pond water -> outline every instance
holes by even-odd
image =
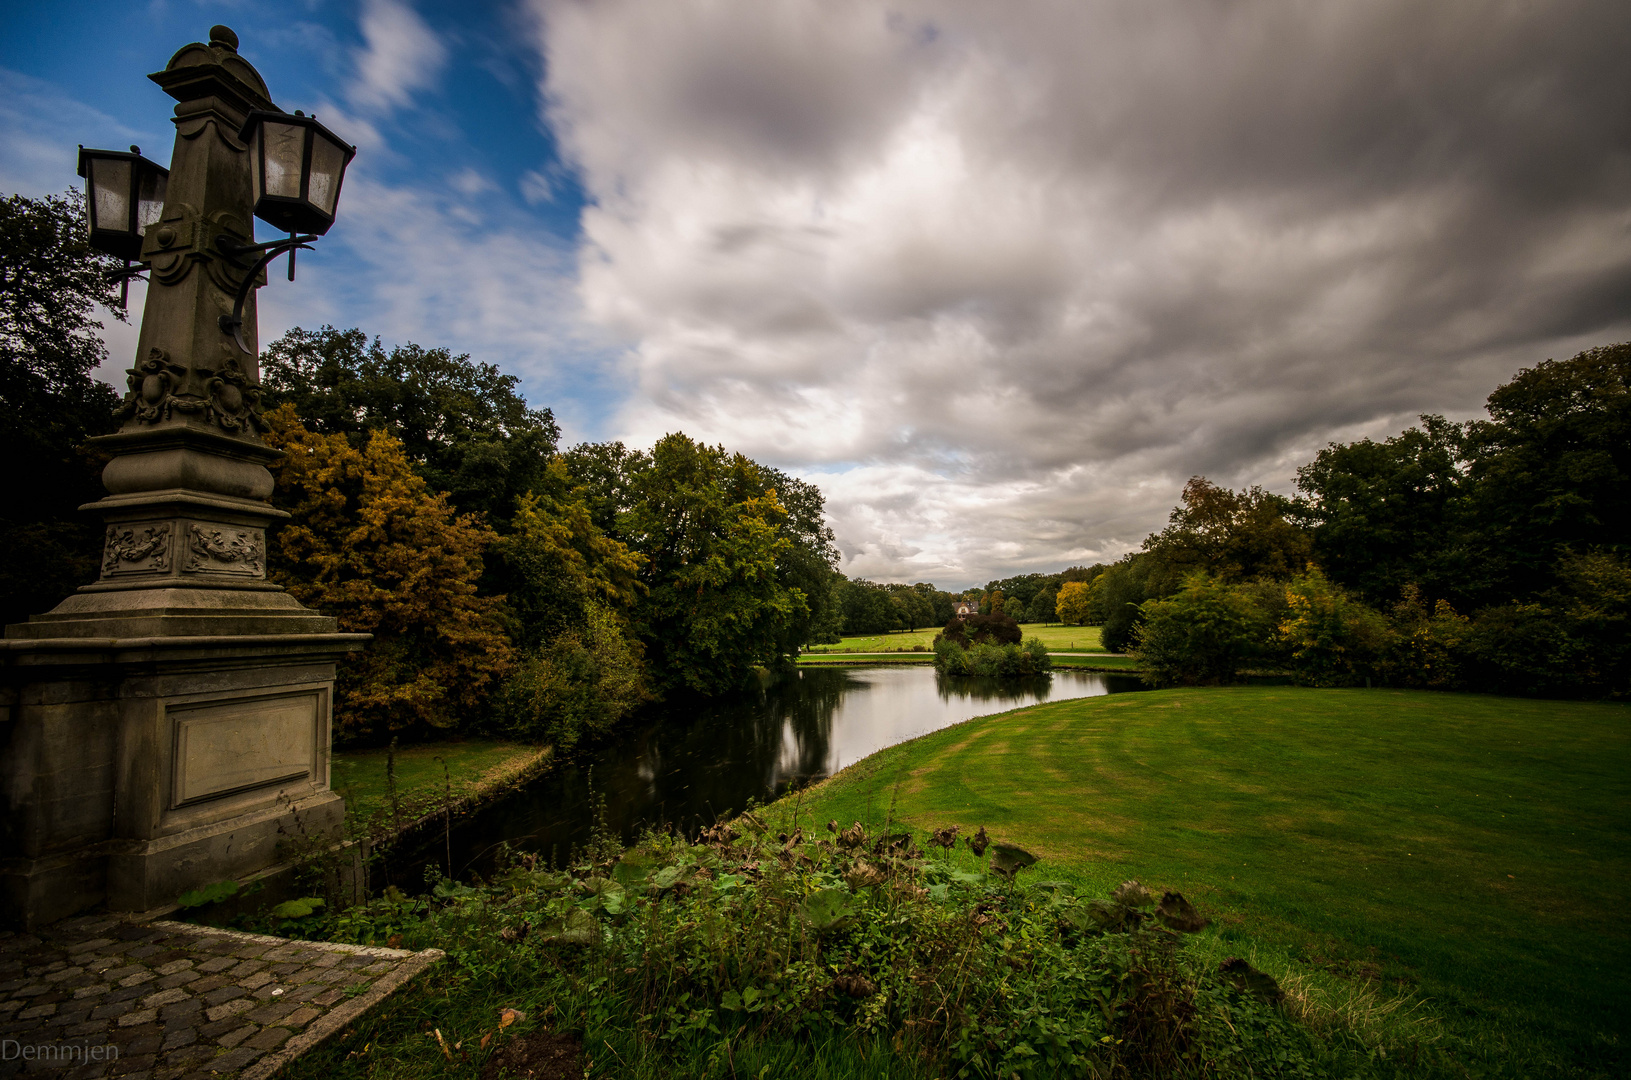
[[[488,871],[500,842],[558,859],[587,838],[592,822],[591,793],[604,798],[608,825],[627,841],[648,826],[671,824],[688,833],[756,799],[762,802],[829,775],[881,749],[971,718],[1037,703],[1142,689],[1137,677],[1070,671],[1020,679],[984,679],[940,676],[928,666],[798,669],[738,697],[654,711],[616,737],[544,776],[423,843],[423,847],[391,856],[387,875],[404,885],[415,884],[425,863],[451,864],[457,878]]]

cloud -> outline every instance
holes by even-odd
[[[634,389],[619,419],[623,435],[639,443],[676,429],[782,464],[822,485],[851,573],[952,584],[1119,555],[1161,524],[1188,475],[1289,489],[1297,465],[1330,439],[1396,432],[1422,410],[1473,415],[1490,389],[1522,366],[1631,333],[1631,83],[1601,77],[1631,45],[1631,12],[1606,0],[1535,7],[1464,2],[1348,5],[908,2],[888,10],[865,0],[536,2],[549,116],[593,200],[583,213],[582,295],[589,317],[636,342],[626,361]]]
[[[448,59],[446,48],[420,16],[409,6],[396,0],[365,0],[360,21],[366,45],[355,52],[356,74],[347,91],[347,98],[355,108],[382,113],[407,106],[416,91],[433,87]]]
[[[292,326],[359,326],[394,343],[413,341],[426,346],[447,346],[521,377],[528,400],[553,406],[570,439],[591,437],[604,420],[596,402],[613,395],[607,387],[618,382],[618,343],[583,319],[576,289],[575,253],[541,226],[488,197],[492,182],[475,174],[455,174],[445,190],[386,184],[366,173],[347,177],[337,224],[310,255],[301,255],[296,283],[291,285],[274,272],[269,287],[259,292],[261,341],[268,344]]]

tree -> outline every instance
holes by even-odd
[[[1172,510],[1167,528],[1145,540],[1144,549],[1150,559],[1150,572],[1158,594],[1171,593],[1188,574],[1198,569],[1231,584],[1264,577],[1283,580],[1305,570],[1312,543],[1307,532],[1289,520],[1294,508],[1290,500],[1254,487],[1236,493],[1198,476],[1188,482],[1183,491],[1183,505]]]
[[[1489,420],[1470,423],[1466,431],[1469,482],[1470,544],[1484,573],[1475,585],[1477,601],[1488,604],[1545,591],[1561,584],[1561,564],[1566,553],[1631,553],[1631,342],[1590,349],[1566,361],[1548,361],[1523,371],[1488,396]]]
[[[537,486],[519,498],[510,533],[493,544],[499,589],[507,598],[506,607],[518,624],[513,635],[516,645],[530,653],[562,633],[583,631],[588,625],[591,607],[607,612],[612,619],[627,618],[638,602],[642,586],[638,577],[645,560],[594,525],[581,490],[573,486],[564,462],[555,457],[547,465]]]
[[[778,571],[794,542],[784,531],[788,515],[773,487],[759,487],[764,475],[750,459],[673,434],[659,441],[649,455],[628,455],[629,508],[617,517],[618,538],[647,559],[640,576],[647,590],[632,619],[645,648],[659,689],[687,688],[707,695],[737,688],[754,667],[779,662],[794,627],[808,623],[809,606],[802,589],[784,584]]]
[[[1198,570],[1186,578],[1181,589],[1170,598],[1149,600],[1143,604],[1143,618],[1134,631],[1132,654],[1139,658],[1156,684],[1202,684],[1232,681],[1256,654],[1269,629],[1253,606],[1246,590],[1224,584]]]
[[[1353,685],[1378,671],[1378,664],[1391,645],[1391,630],[1381,615],[1315,569],[1285,586],[1289,612],[1279,628],[1282,643],[1298,681],[1320,686]]]
[[[864,579],[847,580],[842,593],[843,633],[853,635],[864,635],[880,634],[904,627],[903,616],[899,606],[894,603],[887,586]]]
[[[1134,641],[1134,632],[1142,616],[1142,602],[1159,596],[1151,582],[1153,560],[1146,554],[1130,553],[1095,579],[1090,589],[1090,605],[1094,613],[1102,616],[1100,641],[1109,652],[1122,652],[1131,647]]]
[[[934,606],[929,597],[916,587],[905,585],[887,585],[886,589],[897,613],[896,621],[908,631],[914,631],[920,628],[934,625]]]
[[[532,410],[515,390],[519,380],[490,364],[473,362],[468,355],[408,343],[386,351],[377,336],[371,343],[361,329],[339,330],[327,325],[317,332],[294,328],[262,352],[261,380],[268,407],[289,404],[304,427],[315,433],[345,435],[362,447],[372,432],[382,430],[395,437],[433,490],[448,492],[459,510],[486,514],[490,522],[505,528],[517,498],[538,482],[560,434],[549,409]]]
[[[1361,594],[1369,603],[1387,605],[1400,599],[1409,585],[1416,585],[1432,597],[1466,597],[1470,584],[1467,570],[1465,486],[1465,429],[1437,415],[1422,415],[1422,425],[1380,443],[1367,439],[1344,445],[1331,444],[1298,471],[1298,488],[1307,496],[1301,511],[1313,530],[1314,552],[1322,568],[1338,583]]]
[[[1037,623],[1050,623],[1056,620],[1056,609],[1057,591],[1050,584],[1038,592],[1027,605],[1025,612],[1026,621]]]
[[[300,601],[338,619],[341,630],[375,634],[368,648],[341,661],[336,684],[336,732],[347,738],[380,737],[394,731],[456,727],[481,715],[488,690],[503,681],[514,658],[501,621],[501,598],[477,596],[484,552],[497,536],[473,515],[456,515],[445,494],[432,492],[413,468],[400,440],[376,430],[360,448],[341,435],[312,433],[300,425],[291,405],[269,412],[267,442],[288,453],[277,469],[279,496],[294,517],[277,532],[271,549],[272,577]]]
[[[810,642],[835,640],[844,621],[843,603],[848,591],[836,569],[838,555],[832,533],[825,520],[824,501],[819,488],[722,448],[697,447],[695,451],[711,460],[705,468],[725,504],[741,504],[774,491],[779,513],[772,515],[778,540],[775,573],[776,587],[789,596],[796,592],[803,601],[788,608],[787,617],[778,623],[777,638],[763,651],[767,658],[791,655]],[[651,487],[660,444],[649,453],[629,449],[620,443],[580,444],[563,455],[569,471],[580,485],[593,522],[609,535],[626,542],[634,551],[656,559],[661,553],[641,546],[660,534],[644,531],[650,519],[647,492],[662,500],[671,494]],[[683,443],[695,446],[681,434],[669,450]]]
[[[124,321],[106,272],[117,263],[87,246],[82,194],[71,190],[66,195],[31,199],[15,194],[0,201],[0,404],[9,419],[0,429],[0,453],[10,465],[5,503],[0,504],[0,541],[8,555],[0,569],[0,624],[48,610],[79,586],[95,580],[102,546],[102,528],[77,508],[104,495],[98,478],[104,460],[79,449],[87,437],[112,431],[117,395],[91,375],[107,356],[94,315],[99,305]]]
[[[1071,581],[1063,584],[1059,589],[1054,607],[1059,621],[1072,625],[1086,625],[1090,620],[1090,586],[1086,583],[1078,581]]]

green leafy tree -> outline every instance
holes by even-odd
[[[934,625],[934,606],[930,598],[915,586],[901,585],[889,585],[885,587],[896,610],[896,622],[909,631],[914,631],[920,628]]]
[[[1631,560],[1614,553],[1596,552],[1581,556],[1565,555],[1557,571],[1558,584],[1536,597],[1488,607],[1475,613],[1461,640],[1465,647],[1469,684],[1506,693],[1547,696],[1631,698]]]
[[[1230,682],[1261,652],[1261,646],[1271,629],[1244,588],[1227,585],[1199,571],[1189,574],[1179,591],[1170,597],[1145,601],[1142,621],[1134,628],[1132,654],[1141,661],[1150,679],[1158,685],[1189,685]]]
[[[100,525],[77,508],[105,494],[98,480],[103,460],[79,449],[87,437],[112,431],[117,395],[91,375],[108,355],[99,335],[98,307],[124,320],[106,272],[116,263],[87,246],[82,194],[73,192],[34,200],[17,194],[0,200],[0,403],[9,421],[0,427],[0,454],[10,464],[6,498],[0,505],[0,540],[8,556],[0,567],[0,624],[48,610],[79,586],[96,579],[102,537]]]
[[[1540,593],[1559,585],[1566,553],[1631,553],[1631,342],[1590,349],[1566,361],[1548,361],[1520,372],[1488,398],[1489,420],[1468,424],[1470,544],[1482,572],[1473,599],[1488,603]]]
[[[721,500],[731,505],[773,493],[780,512],[773,515],[778,541],[775,571],[776,587],[787,596],[797,592],[803,603],[791,605],[765,655],[788,657],[808,643],[836,641],[844,619],[843,606],[847,590],[836,568],[838,555],[830,527],[825,523],[824,500],[817,487],[740,455],[705,446],[696,451],[712,463],[706,466]],[[660,470],[657,455],[662,443],[650,453],[629,449],[620,443],[580,444],[563,455],[569,472],[582,487],[592,520],[599,528],[650,558],[661,559],[663,552],[641,546],[664,534],[647,529],[652,517],[647,493],[661,502],[671,497],[651,484]],[[682,435],[668,436],[685,444],[694,446]],[[663,450],[673,456],[673,446]]]
[[[781,662],[793,627],[808,621],[809,606],[802,590],[784,584],[777,569],[794,542],[782,530],[788,515],[773,487],[760,487],[764,474],[750,459],[673,434],[659,441],[649,455],[630,456],[629,509],[618,515],[619,538],[647,560],[640,575],[647,590],[632,619],[646,650],[655,682],[661,690],[683,687],[708,695],[737,688],[754,667]]]
[[[1101,619],[1101,643],[1110,652],[1123,652],[1132,646],[1136,627],[1142,615],[1142,603],[1158,595],[1151,582],[1153,560],[1144,555],[1132,552],[1095,579],[1090,587],[1090,610],[1094,617]]]
[[[1236,493],[1198,476],[1188,481],[1183,492],[1183,505],[1173,509],[1166,529],[1146,540],[1144,547],[1156,593],[1172,592],[1187,575],[1197,570],[1232,584],[1264,577],[1283,581],[1305,570],[1311,550],[1311,536],[1290,519],[1294,508],[1290,500],[1254,487]]]
[[[368,648],[341,661],[336,684],[335,727],[341,739],[379,738],[391,732],[458,728],[482,717],[488,692],[508,674],[514,655],[502,623],[501,598],[476,595],[485,551],[497,537],[473,515],[460,515],[415,472],[400,442],[384,431],[374,432],[360,448],[340,434],[322,435],[302,428],[289,405],[268,413],[268,443],[287,452],[276,473],[280,500],[294,517],[277,531],[270,551],[272,577],[303,603],[336,617],[342,630],[375,634]]]
[[[426,349],[410,342],[387,351],[376,336],[371,342],[360,329],[339,330],[327,325],[317,332],[294,328],[262,352],[261,375],[267,406],[290,405],[305,428],[319,434],[348,436],[361,447],[372,432],[382,430],[395,437],[433,490],[448,492],[454,505],[464,512],[483,512],[493,524],[505,528],[518,497],[539,482],[560,433],[549,409],[531,409],[516,391],[519,379],[442,347]]]
[[[1438,416],[1422,415],[1422,425],[1379,443],[1368,439],[1329,446],[1298,471],[1298,487],[1304,494],[1303,512],[1313,531],[1314,554],[1333,581],[1355,591],[1372,604],[1388,605],[1401,599],[1410,584],[1437,598],[1468,595],[1465,429]]]
[[[904,617],[900,608],[892,599],[887,586],[860,578],[846,581],[841,601],[843,613],[843,633],[853,635],[868,635],[885,633],[905,627]]]

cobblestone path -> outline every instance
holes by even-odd
[[[32,934],[0,933],[0,1077],[41,1073],[68,1078],[103,1077],[267,1080],[289,1061],[347,1025],[444,955],[439,950],[410,951],[288,940],[171,922],[133,923],[110,915],[69,919]]]

